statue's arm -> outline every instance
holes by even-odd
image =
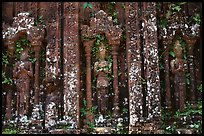
[[[29,65],[29,69],[28,74],[30,77],[33,77],[33,72],[32,63],[30,61]]]
[[[97,73],[98,63],[97,61],[94,65],[94,75],[98,74]]]
[[[18,75],[17,73],[19,72],[17,72],[18,64],[16,63],[13,70],[13,78],[16,79]]]
[[[172,73],[175,74],[176,73],[175,64],[174,66],[175,60],[172,60],[170,63]]]
[[[187,65],[187,61],[185,59],[184,62],[184,72],[187,73],[188,71]]]

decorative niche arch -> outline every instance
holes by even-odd
[[[164,28],[161,30],[160,31],[162,38],[162,43],[166,49],[166,53],[164,58],[164,60],[167,60],[169,59],[169,55],[167,53],[169,53],[170,49],[170,45],[174,44],[178,36],[184,41],[186,42],[185,51],[186,49],[186,57],[188,70],[190,74],[190,79],[191,83],[190,86],[190,90],[188,90],[186,86],[184,90],[188,92],[189,91],[190,91],[191,96],[190,94],[190,101],[195,108],[196,104],[195,96],[196,94],[195,79],[195,73],[193,69],[194,69],[194,58],[193,51],[196,45],[196,44],[200,37],[200,25],[195,23],[192,23],[191,21],[191,17],[180,15],[182,14],[176,13],[178,14],[174,14],[169,20],[169,26],[168,28]],[[166,87],[166,103],[167,109],[172,109],[173,105],[174,99],[172,102],[171,98],[170,85],[169,77],[169,72],[167,72],[168,74],[165,75]],[[165,69],[169,69],[168,67],[168,63],[167,61],[165,62],[166,64]],[[186,99],[187,96],[183,97],[180,99]],[[159,37],[160,38],[161,40],[161,37]]]
[[[113,89],[114,93],[113,116],[116,121],[119,116],[119,99],[118,78],[118,66],[117,61],[118,49],[120,45],[123,30],[121,29],[119,25],[113,25],[113,22],[112,17],[107,15],[107,13],[102,10],[99,10],[95,15],[95,17],[90,18],[89,26],[87,25],[82,25],[80,26],[81,34],[83,45],[85,49],[86,63],[86,94],[87,108],[89,109],[93,106],[92,99],[92,86],[91,86],[93,81],[92,77],[91,64],[92,48],[94,44],[97,39],[97,35],[104,35],[108,42],[108,46],[111,46],[111,52],[110,50],[113,60],[113,64],[112,66],[114,79],[113,77]],[[89,110],[86,117],[86,121],[93,122],[93,116],[92,114]],[[99,82],[103,82],[101,81],[96,81]]]
[[[2,33],[3,39],[3,44],[7,49],[9,55],[9,59],[12,64],[15,60],[14,59],[16,48],[16,42],[23,38],[27,39],[30,43],[30,47],[24,47],[22,52],[21,53],[26,50],[31,51],[32,49],[35,53],[36,63],[35,61],[35,66],[34,71],[35,69],[34,80],[34,90],[35,94],[34,99],[35,100],[34,104],[37,105],[39,104],[39,102],[40,78],[39,80],[40,72],[39,70],[40,66],[40,50],[46,46],[45,35],[46,37],[46,29],[45,25],[35,25],[35,21],[33,17],[30,17],[30,13],[28,12],[22,12],[17,15],[17,16],[13,18],[14,20],[10,27],[10,25],[3,23],[3,29]],[[7,104],[6,117],[7,119],[11,119],[12,115],[11,110],[8,110],[12,108],[11,107],[10,99],[7,99]],[[12,67],[10,70],[11,74],[12,72]],[[27,91],[31,91],[31,87],[30,89]],[[11,95],[11,93],[10,93],[6,95]]]

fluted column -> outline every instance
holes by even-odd
[[[120,44],[120,36],[119,38],[115,35],[112,33],[107,33],[106,36],[108,40],[109,45],[113,46],[112,47],[113,64],[113,82],[114,98],[114,102],[113,106],[114,108],[113,112],[113,116],[116,120],[117,117],[119,117],[119,96],[118,81],[118,66],[117,59],[118,51],[118,47]]]
[[[108,41],[109,46],[112,46],[112,50],[111,54],[112,52],[113,62],[113,84],[114,96],[113,111],[113,115],[114,121],[115,119],[116,121],[119,116],[119,96],[118,79],[118,64],[117,60],[118,50],[119,47],[122,34],[122,32],[123,30],[117,26],[113,27],[108,31],[105,32],[105,35]]]
[[[6,120],[10,120],[12,117],[12,100],[11,102],[12,98],[12,85],[9,84],[7,89],[8,89],[7,93],[6,94],[6,112],[5,116]],[[9,57],[9,62],[12,63],[13,63],[15,48],[15,39],[13,38],[7,38],[4,40],[4,44],[3,44],[6,48],[7,46]],[[12,67],[8,67],[8,70],[11,74],[12,72]]]
[[[34,88],[35,92],[34,99],[34,104],[37,105],[39,104],[39,98],[40,80],[39,75],[40,77],[40,52],[42,45],[43,47],[43,42],[46,32],[45,34],[45,29],[43,25],[38,25],[40,26],[32,27],[30,30],[29,28],[27,34],[27,38],[30,42],[31,40],[31,45],[35,52],[35,56],[36,60],[35,65],[35,73]]]
[[[184,36],[184,40],[185,39],[187,43],[187,47],[188,61],[190,74],[191,86],[190,91],[191,89],[190,101],[193,107],[196,107],[195,96],[196,92],[195,83],[195,77],[194,73],[195,75],[194,68],[194,61],[193,63],[194,59],[193,52],[197,38],[188,36]]]
[[[118,51],[118,47],[120,43],[120,40],[119,42],[112,45],[112,49],[113,61],[113,75],[114,77],[113,82],[114,98],[114,110],[113,112],[115,118],[116,116],[116,119],[119,115],[119,96],[118,81],[118,68],[117,59]]]
[[[169,76],[170,78],[169,72],[169,68],[170,70],[169,65],[169,56],[170,46],[172,42],[172,38],[170,37],[167,38],[169,39],[164,39],[163,42],[164,49],[165,51],[163,61],[164,59],[165,75],[165,87],[166,95],[165,93],[166,97],[166,107],[169,111],[171,108],[171,99],[170,84],[170,80]]]
[[[91,79],[91,53],[93,44],[95,40],[95,39],[93,40],[88,41],[84,41],[84,44],[83,42],[85,48],[86,64],[86,96],[87,104],[88,112],[86,116],[87,122],[93,122],[93,116],[90,110],[93,104],[92,103],[92,91],[91,84],[92,86]]]
[[[8,50],[9,56],[12,57],[13,57],[15,50],[15,39],[14,38],[10,39],[11,38],[6,38],[4,41],[4,46],[6,46]]]
[[[42,44],[42,41],[39,39],[35,39],[31,41],[31,45],[34,47],[35,53],[36,62],[35,65],[35,79],[34,88],[35,86],[34,91],[35,89],[34,103],[38,105],[39,103],[39,86],[40,88],[39,83],[40,78],[39,80],[40,73],[39,70],[40,62],[39,58],[40,60],[40,52]]]

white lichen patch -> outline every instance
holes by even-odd
[[[156,17],[154,13],[153,15],[153,11],[150,10],[150,17],[146,23],[147,29],[144,33],[148,33],[147,37],[145,37],[144,42],[145,40],[144,47],[145,55],[144,59],[145,71],[147,73],[146,80],[147,80],[146,85],[147,85],[146,92],[146,102],[148,119],[153,120],[154,120],[154,117],[159,116],[161,116],[160,105],[160,88],[159,73],[158,54],[158,46],[156,40],[157,42],[157,36],[156,21]],[[162,29],[163,37],[164,38],[168,37],[167,36],[167,29],[165,28]],[[173,29],[178,27],[177,23],[175,21],[174,26],[171,26],[172,28]]]
[[[16,16],[18,17],[14,17],[14,21],[13,22],[12,27],[9,27],[2,31],[2,35],[3,39],[6,38],[12,38],[19,32],[23,30],[27,30],[31,29],[34,25],[34,18],[29,17],[29,14],[31,13],[25,12],[24,13],[20,13]],[[27,31],[28,34],[31,34],[29,33],[31,32]]]

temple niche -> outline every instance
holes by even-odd
[[[31,85],[30,84],[33,77],[33,71],[32,64],[29,60],[28,62],[28,49],[24,49],[26,50],[22,51],[20,58],[21,59],[17,62],[16,63],[14,67],[13,74],[14,82],[16,83],[18,99],[17,97],[17,106],[20,106],[16,108],[19,109],[20,112],[19,113],[20,116],[28,115],[29,99],[29,93]]]
[[[2,133],[33,134],[153,134],[164,134],[168,133],[179,134],[202,133],[202,64],[201,60],[202,50],[202,28],[201,11],[202,7],[198,4],[186,2],[177,2],[173,3],[167,2],[48,2],[3,2],[2,40]]]
[[[174,86],[175,90],[174,94],[175,98],[175,105],[177,110],[184,111],[185,107],[186,89],[185,79],[186,80],[185,74],[187,70],[187,64],[185,60],[183,59],[182,58],[182,49],[181,45],[178,40],[177,40],[174,45],[174,51],[176,54],[176,58],[172,60],[171,60],[170,64],[172,73],[173,73],[174,77]]]
[[[95,105],[97,109],[97,113],[95,117],[92,115],[91,111],[88,111],[87,118],[94,123],[100,124],[100,127],[108,127],[108,111],[113,112],[113,116],[112,123],[119,118],[119,99],[118,80],[117,59],[118,49],[120,45],[120,41],[122,37],[122,29],[118,25],[114,26],[113,24],[112,17],[108,16],[102,9],[95,14],[95,17],[90,18],[90,26],[84,25],[81,26],[81,30],[83,42],[85,48],[86,64],[86,94],[87,108],[90,109]],[[110,91],[109,87],[111,84],[112,81],[114,95],[113,100],[113,107],[110,107],[108,104],[110,100]],[[92,82],[95,86],[96,96],[96,104],[93,105],[93,104]],[[93,70],[91,70],[91,60],[94,60],[93,66]],[[107,57],[112,58],[112,61],[107,61]],[[113,75],[113,81],[108,79]],[[95,85],[92,77],[96,78]],[[93,52],[93,48],[98,50]],[[91,56],[93,56],[96,58],[91,59]],[[95,118],[96,122],[92,119]],[[90,74],[93,73],[93,76]],[[113,73],[112,71],[113,68]]]
[[[39,94],[40,85],[39,74],[40,76],[39,68],[40,60],[39,62],[40,56],[40,52],[41,48],[46,45],[44,45],[45,31],[45,27],[41,25],[36,26],[34,23],[34,17],[33,19],[27,11],[23,13],[19,13],[14,19],[12,26],[4,24],[3,28],[3,39],[4,43],[3,45],[7,47],[8,58],[10,63],[14,63],[13,70],[10,67],[9,70],[11,71],[15,86],[16,89],[11,90],[17,97],[15,102],[16,104],[15,110],[16,108],[15,116],[18,124],[22,124],[22,133],[26,133],[29,131],[25,130],[28,125],[23,125],[26,121],[31,115],[32,107],[40,105],[39,99],[40,95]],[[8,109],[6,111],[6,117],[7,121],[12,120],[12,115],[11,117],[12,111]],[[7,102],[7,108],[11,108],[12,108],[13,102]],[[42,114],[38,118],[42,119]],[[29,58],[33,60],[33,63]],[[11,101],[8,98],[7,101]],[[38,122],[41,124],[42,126],[42,122]],[[8,95],[13,95],[9,93]],[[34,52],[34,54],[30,52]],[[31,57],[36,57],[34,58]]]

